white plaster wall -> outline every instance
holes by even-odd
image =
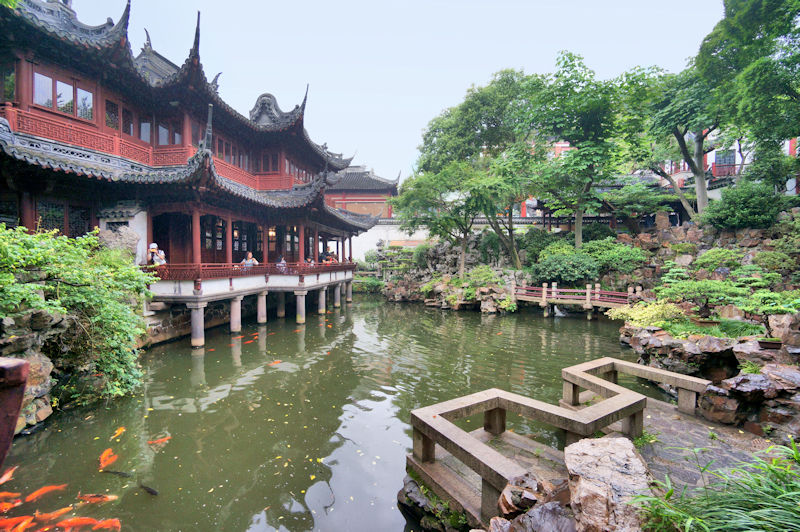
[[[147,247],[149,243],[146,241],[147,233],[147,215],[146,211],[141,211],[134,216],[129,222],[129,227],[139,235],[139,240],[137,245],[136,258],[136,264],[142,264],[146,263]]]
[[[365,252],[377,248],[378,241],[382,240],[387,243],[392,240],[418,240],[423,241],[428,238],[428,232],[424,230],[417,231],[411,235],[399,229],[399,223],[388,225],[376,225],[368,231],[358,236],[353,238],[353,256],[354,260],[363,260]]]

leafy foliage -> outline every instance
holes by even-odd
[[[670,202],[677,200],[677,196],[666,192],[659,186],[650,186],[638,181],[605,192],[600,196],[614,208],[614,215],[623,217],[626,225],[632,232],[636,233],[640,232],[639,219],[644,215],[667,209]],[[612,228],[611,234],[605,236],[614,236],[615,232]]]
[[[560,233],[554,233],[539,229],[535,227],[530,227],[519,240],[520,248],[526,251],[527,262],[530,264],[538,261],[542,252],[546,247],[555,242],[566,242],[565,237]]]
[[[360,276],[356,275],[354,278],[353,290],[356,292],[367,293],[380,293],[384,287],[384,282],[377,278],[369,276]]]
[[[544,282],[557,282],[565,286],[585,285],[585,283],[597,279],[599,268],[597,262],[587,254],[574,252],[569,254],[558,254],[547,256],[529,268],[534,284],[540,284]]]
[[[697,245],[693,243],[687,242],[682,242],[680,243],[671,243],[669,246],[675,253],[680,254],[691,254],[693,255],[697,253]]]
[[[478,249],[481,255],[481,260],[485,263],[499,260],[501,251],[501,243],[499,238],[495,232],[487,229],[485,229],[481,234],[478,243]]]
[[[611,237],[616,239],[617,231],[604,223],[591,223],[583,226],[583,241],[588,242],[596,240],[600,240]]]
[[[740,286],[752,289],[766,289],[771,288],[778,284],[782,279],[780,274],[773,272],[767,272],[760,267],[754,264],[750,264],[739,267],[732,271],[730,279]]]
[[[705,269],[711,271],[721,267],[725,267],[732,268],[738,266],[744,254],[742,251],[738,250],[723,248],[712,248],[701,255],[694,261],[693,266],[698,269]]]
[[[793,269],[796,265],[795,261],[785,253],[778,251],[759,251],[753,258],[753,262],[757,265],[767,270],[778,272]]]
[[[741,298],[735,303],[739,308],[746,312],[757,315],[763,315],[786,314],[800,311],[800,290],[778,292],[762,289],[754,292],[746,297]]]
[[[564,240],[556,240],[547,245],[539,254],[539,262],[554,256],[561,255],[571,255],[579,253],[572,244],[569,243]]]
[[[101,248],[96,233],[74,239],[48,232],[29,234],[22,228],[8,229],[0,223],[0,315],[11,316],[29,309],[39,309],[66,314],[74,320],[74,327],[59,339],[60,345],[50,345],[48,353],[67,369],[90,368],[92,373],[102,374],[104,384],[101,395],[107,397],[119,396],[130,392],[139,384],[141,376],[137,361],[136,341],[145,333],[144,322],[135,310],[147,294],[147,285],[155,280],[154,275],[143,272],[125,252]]]
[[[721,200],[711,203],[703,215],[703,221],[721,229],[760,228],[769,228],[774,224],[780,211],[784,208],[784,198],[775,192],[773,187],[767,184],[744,180],[735,186],[722,189]]]
[[[635,269],[643,264],[647,259],[646,253],[640,248],[628,245],[617,241],[614,237],[609,237],[602,240],[591,241],[584,244],[581,251],[589,255],[597,262],[600,272],[616,271],[622,273],[630,273]]]
[[[720,305],[735,303],[738,298],[748,295],[749,290],[738,286],[729,281],[724,281],[708,279],[704,280],[683,280],[654,288],[659,299],[675,302],[690,301],[700,306],[698,312],[701,317],[708,317],[710,313],[710,307]]]
[[[430,244],[423,243],[419,245],[414,249],[413,254],[413,261],[415,266],[419,268],[423,268],[427,267],[427,255],[431,248]]]
[[[722,319],[719,324],[709,326],[697,324],[687,319],[663,322],[657,325],[666,331],[675,338],[684,339],[692,335],[709,336],[727,338],[738,338],[744,336],[754,336],[764,334],[764,329],[761,325],[738,320]]]
[[[656,326],[658,324],[669,321],[685,319],[685,314],[677,305],[664,301],[654,301],[650,302],[640,302],[635,304],[622,307],[609,309],[605,314],[613,319],[622,320],[635,326],[642,327]]]

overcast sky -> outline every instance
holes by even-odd
[[[478,1],[470,0],[407,0],[403,2],[362,1],[170,0],[133,0],[129,36],[136,55],[145,41],[144,27],[149,30],[154,49],[178,65],[183,63],[192,45],[197,10],[201,11],[201,60],[209,80],[221,70],[220,91],[222,98],[246,117],[260,93],[274,93],[284,111],[301,102],[307,83],[310,87],[305,123],[313,140],[327,143],[330,150],[356,156],[353,164],[365,164],[383,177],[407,176],[413,168],[424,127],[441,110],[459,103],[470,85],[484,85],[494,72],[506,68],[522,69],[527,73],[552,71],[558,50],[578,52],[601,77],[610,78],[634,66],[656,65],[678,72],[697,51],[700,42],[722,16],[722,0],[527,0]],[[117,22],[126,0],[72,0],[81,22],[98,25],[110,17]]]

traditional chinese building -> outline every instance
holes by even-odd
[[[388,199],[398,194],[399,175],[393,180],[386,179],[378,176],[372,171],[363,166],[350,166],[337,174],[338,181],[327,188],[325,198],[328,205],[357,213],[386,218],[392,218],[392,207],[387,203]]]
[[[304,126],[306,99],[289,111],[282,111],[272,94],[261,94],[246,118],[228,105],[218,96],[218,76],[209,82],[200,61],[200,18],[189,55],[180,67],[156,52],[149,39],[138,56],[133,55],[127,34],[130,0],[118,22],[92,27],[80,23],[68,0],[20,0],[16,10],[0,7],[0,212],[0,222],[29,228],[56,229],[69,236],[80,236],[95,227],[137,234],[137,260],[144,265],[148,243],[155,242],[167,253],[168,265],[159,268],[160,281],[151,287],[155,299],[174,314],[177,308],[190,309],[193,345],[202,345],[207,305],[226,301],[232,332],[240,327],[242,300],[256,304],[259,323],[266,320],[267,295],[277,299],[278,315],[285,313],[285,294],[295,296],[298,322],[305,321],[305,299],[308,291],[318,291],[320,310],[324,312],[327,288],[332,288],[337,306],[343,291],[350,297],[352,236],[371,228],[376,218],[336,208],[325,202],[325,191],[336,183],[336,173],[348,167],[351,161],[312,141]],[[319,252],[332,245],[342,262],[335,265],[320,265]],[[251,251],[261,265],[244,267],[239,263]]]

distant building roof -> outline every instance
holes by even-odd
[[[377,176],[374,171],[363,166],[351,166],[337,173],[338,180],[326,189],[329,191],[384,191],[396,196],[400,176],[392,180]]]

